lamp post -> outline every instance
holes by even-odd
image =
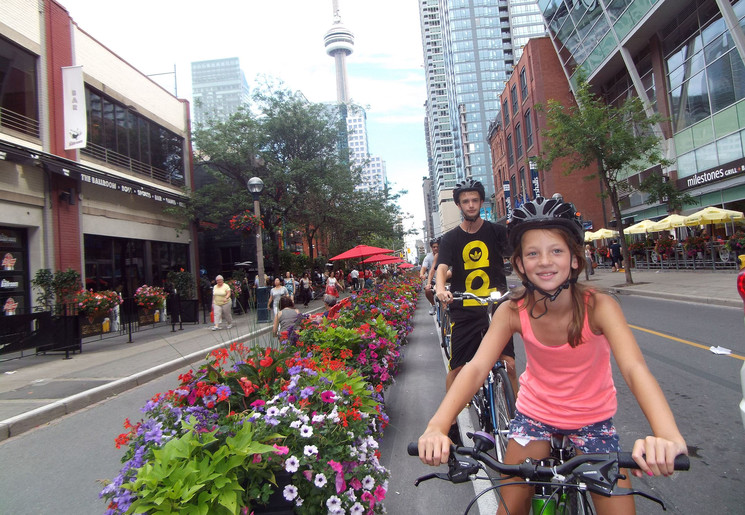
[[[258,277],[256,293],[257,305],[257,322],[270,322],[269,311],[267,307],[268,297],[268,293],[265,281],[262,235],[261,226],[257,226],[256,238]],[[264,188],[264,183],[259,177],[253,177],[247,182],[247,187],[253,198],[254,206],[254,215],[260,219],[260,209],[259,198]]]

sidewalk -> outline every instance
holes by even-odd
[[[234,315],[235,327],[211,332],[211,324],[185,324],[174,332],[171,325],[163,325],[133,333],[133,342],[129,343],[127,334],[106,339],[84,338],[82,354],[71,354],[71,359],[64,359],[64,353],[32,355],[0,362],[0,441],[21,433],[182,368],[186,365],[201,362],[211,350],[222,347],[233,341],[258,339],[258,345],[270,345],[277,340],[271,336],[272,323],[257,324],[255,310],[242,315]],[[315,299],[306,310],[300,306],[301,311],[311,313],[323,309],[323,302]]]
[[[64,360],[64,354],[33,355],[0,363],[0,441],[4,440],[181,368],[188,363],[201,362],[208,352],[234,340],[259,338],[259,344],[269,345],[271,324],[255,324],[255,311],[236,317],[236,327],[230,330],[209,331],[210,324],[184,325],[183,330],[172,332],[170,325],[135,333],[132,344],[126,335],[105,340],[87,340],[83,345],[83,352]],[[592,286],[613,291],[621,295],[637,295],[742,308],[743,304],[736,290],[736,274],[732,272],[682,271],[632,271],[633,285],[625,286],[625,274],[598,269],[588,282]],[[308,311],[320,310],[322,305],[321,301],[313,301]],[[508,277],[508,282],[517,280],[514,274]],[[584,273],[579,280],[584,281]]]

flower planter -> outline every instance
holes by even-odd
[[[162,321],[162,308],[148,308],[138,307],[138,318],[137,318],[139,325],[153,325]]]
[[[112,318],[110,313],[100,313],[102,314],[91,315],[81,314],[79,315],[80,333],[81,338],[100,335],[111,332],[111,320]]]
[[[277,487],[272,493],[266,505],[257,505],[253,507],[252,512],[256,515],[294,515],[294,502],[286,500],[283,493],[284,487],[291,484],[292,475],[283,471],[275,472],[275,479],[277,483]]]
[[[199,304],[198,300],[194,299],[185,300],[181,299],[180,302],[180,321],[184,323],[199,323]]]

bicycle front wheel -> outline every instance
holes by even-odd
[[[497,458],[501,463],[504,459],[508,440],[509,424],[515,414],[515,398],[512,386],[503,363],[496,365],[493,371],[494,378],[492,386],[492,394],[493,406],[491,411],[493,420],[492,421],[496,443],[496,450]]]
[[[440,332],[441,346],[445,355],[447,360],[449,361],[451,357],[451,341],[452,325],[450,317],[450,313],[448,309],[443,309],[441,312],[442,316],[441,317]]]

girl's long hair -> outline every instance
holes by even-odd
[[[585,261],[583,245],[577,242],[567,230],[557,228],[541,229],[547,230],[560,235],[569,248],[571,256],[577,260],[578,265],[576,269],[572,268],[570,274],[570,284],[568,292],[572,299],[572,317],[567,329],[567,341],[573,348],[582,343],[582,331],[584,326],[585,312],[585,296],[594,291],[577,282],[582,270],[582,265]],[[536,291],[528,288],[523,288],[515,291],[511,298],[516,302],[522,299],[526,300],[521,309],[533,308],[540,299],[536,300]],[[517,258],[522,258],[522,237],[515,247],[510,260],[514,271],[523,283],[527,281],[527,277],[521,272],[516,262]],[[587,302],[591,310],[592,307],[592,294]]]

